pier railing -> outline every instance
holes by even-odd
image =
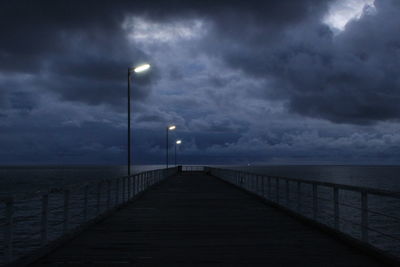
[[[263,175],[228,169],[206,168],[209,173],[228,182],[246,190],[297,214],[317,222],[360,242],[365,245],[374,249],[378,252],[382,252],[400,258],[400,193],[370,188],[291,178]]]
[[[51,243],[59,239],[118,207],[131,200],[147,189],[169,176],[176,174],[179,168],[170,168],[142,172],[129,176],[111,179],[106,179],[92,183],[78,185],[60,188],[53,188],[49,190],[14,196],[0,199],[0,266],[9,263]]]
[[[191,172],[204,171],[205,169],[205,167],[204,166],[192,165],[188,165],[186,166],[182,166],[182,171],[185,172]]]

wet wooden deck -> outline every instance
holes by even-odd
[[[93,226],[31,266],[305,266],[309,267],[314,266],[384,266],[374,259],[326,234],[289,216],[275,208],[266,205],[254,197],[213,177],[200,173],[185,173],[171,178],[151,189],[135,201],[101,222]]]

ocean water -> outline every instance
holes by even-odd
[[[383,189],[400,192],[400,166],[351,166],[317,165],[289,165],[285,166],[217,166],[261,174],[286,177],[329,182],[334,183],[369,187]],[[0,195],[8,195],[18,193],[26,193],[49,188],[82,183],[86,183],[107,178],[120,177],[126,175],[127,170],[125,166],[21,166],[15,167],[0,167]],[[132,172],[135,173],[148,170],[164,168],[164,165],[141,165],[132,167]]]
[[[260,174],[293,178],[308,180],[328,182],[339,184],[368,187],[393,191],[400,192],[400,166],[366,166],[344,165],[289,165],[285,166],[225,166],[230,168]]]
[[[0,196],[34,192],[38,190],[61,187],[68,185],[73,185],[83,183],[88,183],[103,179],[121,177],[126,175],[127,171],[127,166],[14,166],[6,167],[0,167]],[[137,166],[132,166],[131,172],[134,173],[156,169],[165,168],[165,165],[139,165]]]

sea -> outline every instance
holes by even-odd
[[[266,165],[242,166],[220,165],[215,167],[227,168],[245,171],[259,174],[328,182],[342,184],[383,189],[400,192],[400,166],[366,166],[344,165]],[[82,183],[88,183],[103,179],[125,176],[127,172],[127,166],[4,166],[0,168],[0,195],[11,195],[21,193],[28,193],[43,189],[43,190],[55,187],[60,187]],[[132,167],[132,172],[135,173],[143,171],[164,168],[166,165],[137,165]]]
[[[0,167],[0,196],[4,196],[34,192],[54,188],[58,188],[66,186],[70,186],[78,184],[95,182],[104,179],[117,178],[127,175],[127,166],[104,166],[82,165],[56,166],[4,166]],[[131,170],[132,174],[150,170],[165,168],[165,165],[139,165],[137,166],[132,166]]]

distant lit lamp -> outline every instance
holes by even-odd
[[[177,165],[177,146],[181,144],[183,142],[180,140],[176,140],[175,145],[175,168]]]
[[[174,125],[169,125],[171,126],[167,126],[166,131],[166,167],[168,170],[169,160],[169,155],[168,148],[169,140],[168,135],[169,137],[169,131],[172,131],[176,129],[176,126]]]
[[[131,76],[132,72],[136,73],[140,73],[145,71],[149,69],[151,65],[147,64],[144,64],[139,66],[131,68],[128,68],[128,138],[128,145],[127,143],[128,149],[128,163],[127,161],[128,167],[128,176],[132,175],[131,174],[131,88],[130,90],[131,84]]]

